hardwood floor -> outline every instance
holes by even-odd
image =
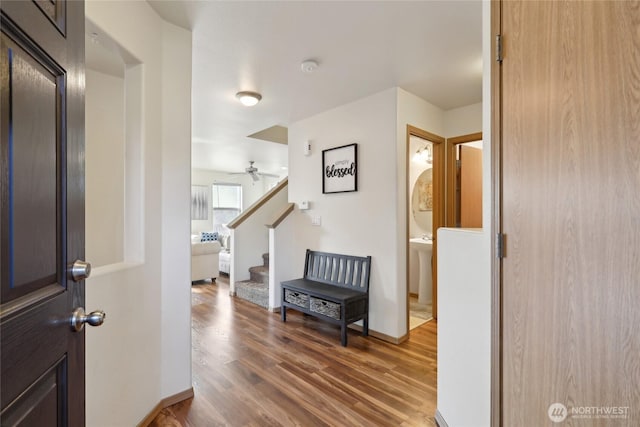
[[[356,331],[349,330],[348,347],[340,347],[340,328],[288,310],[286,323],[281,322],[279,313],[271,313],[248,302],[229,297],[227,280],[219,278],[217,284],[197,284],[192,286],[193,385],[195,397],[165,409],[156,417],[150,426],[435,426],[433,419],[436,403],[436,323],[432,321],[411,331],[410,340],[400,345],[390,344],[371,337],[363,337]]]

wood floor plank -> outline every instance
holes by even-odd
[[[283,426],[297,426],[321,427],[329,425],[301,406],[297,400],[288,396],[278,387],[268,382],[263,382],[256,388],[264,395],[275,411],[282,411],[285,415],[279,418]]]
[[[281,322],[279,314],[269,312],[248,302],[229,296],[228,281],[221,277],[214,283],[192,285],[192,325],[194,397],[162,410],[150,425],[154,427],[221,426],[245,427],[266,426],[435,426],[436,388],[437,323],[429,322],[412,331],[409,340],[399,345],[390,344],[371,337],[362,337],[358,331],[349,330],[348,347],[340,346],[340,328],[289,309],[286,322]]]
[[[350,410],[346,404],[322,393],[318,393],[317,389],[303,379],[295,375],[280,365],[272,372],[268,374],[269,382],[278,386],[283,392],[291,397],[294,401],[316,417],[329,425],[356,425]]]

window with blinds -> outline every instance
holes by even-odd
[[[228,223],[242,212],[242,187],[240,184],[230,183],[214,183],[212,186],[212,199],[213,219],[214,229],[218,225],[224,225]]]

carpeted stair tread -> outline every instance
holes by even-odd
[[[236,296],[247,301],[251,302],[264,308],[268,308],[268,301],[269,297],[268,292],[268,286],[261,282],[248,280],[244,281],[235,282],[235,288]]]
[[[263,274],[268,275],[269,271],[269,268],[264,266],[253,266],[255,267],[250,267],[249,270],[250,274],[252,272],[259,274]]]
[[[262,282],[266,285],[268,285],[269,277],[269,271],[267,267],[261,266],[255,266],[249,268],[250,280],[256,282]]]

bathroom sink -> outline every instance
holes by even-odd
[[[411,248],[420,251],[427,251],[431,252],[432,248],[433,242],[432,240],[421,237],[416,237],[418,238],[412,238],[409,240]]]
[[[409,245],[411,249],[417,252],[418,256],[420,269],[419,276],[419,281],[418,302],[422,304],[431,302],[432,284],[432,268],[431,263],[432,257],[433,241],[422,237],[418,237],[409,239]]]

